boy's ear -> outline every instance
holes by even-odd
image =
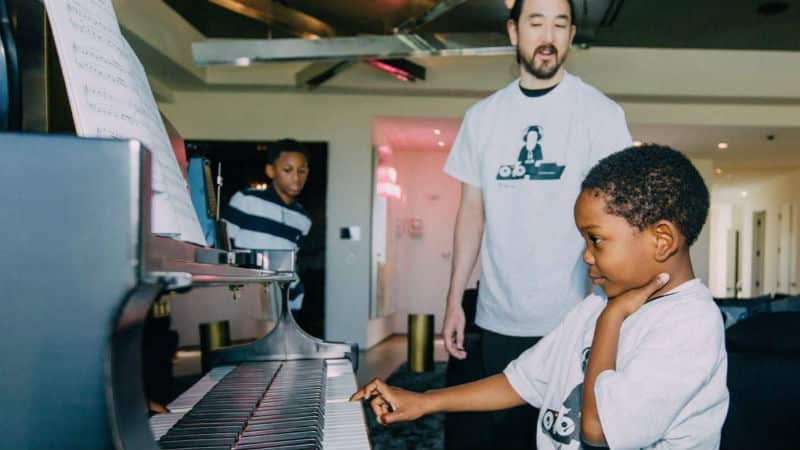
[[[676,225],[668,220],[662,220],[649,227],[655,239],[655,249],[654,258],[659,262],[664,262],[677,252],[682,244],[682,237]]]
[[[270,180],[274,179],[275,177],[275,169],[273,165],[271,164],[266,164],[265,167],[265,173]]]

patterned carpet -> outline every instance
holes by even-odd
[[[368,406],[366,412],[370,435],[373,445],[373,450],[444,450],[444,414],[438,414],[424,417],[409,423],[402,423],[385,426],[378,424],[371,410]],[[444,387],[446,363],[440,361],[431,372],[417,374],[408,372],[407,365],[403,365],[387,379],[389,384],[413,391],[420,392],[431,389]]]

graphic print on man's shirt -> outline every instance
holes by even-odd
[[[553,180],[560,179],[565,167],[553,162],[544,162],[541,141],[543,137],[543,127],[536,125],[531,125],[526,128],[522,139],[523,143],[515,163],[500,165],[496,177],[497,180],[520,180],[524,179],[533,180]]]
[[[583,381],[574,387],[563,403],[559,410],[546,409],[542,415],[542,428],[552,439],[561,444],[570,446],[574,441],[578,443],[578,448],[581,448],[580,443],[580,430]],[[591,347],[587,347],[582,351],[581,366],[582,372],[585,374]]]

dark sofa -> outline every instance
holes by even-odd
[[[800,296],[767,300],[760,299],[751,304],[740,300],[738,306],[752,306],[745,316],[726,329],[726,342],[728,353],[728,385],[730,392],[730,409],[723,428],[721,448],[726,450],[751,449],[799,449],[800,445],[794,429],[800,424]]]

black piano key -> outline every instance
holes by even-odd
[[[269,416],[277,414],[300,414],[309,413],[324,414],[324,408],[319,404],[316,405],[303,405],[299,406],[293,405],[267,405],[254,411],[253,412],[252,417],[258,417]]]
[[[186,448],[221,447],[230,449],[236,442],[236,438],[229,439],[223,438],[200,438],[196,439],[174,440],[163,440],[159,441],[159,446],[163,449]]]
[[[302,442],[288,443],[282,442],[272,443],[254,444],[234,447],[232,450],[322,450],[321,444],[314,442],[307,442]]]
[[[205,446],[201,447],[192,445],[181,447],[173,447],[168,450],[231,450],[231,446]]]
[[[238,450],[248,450],[258,448],[273,448],[292,445],[305,445],[311,448],[321,448],[321,440],[311,435],[304,436],[299,432],[296,436],[278,436],[262,437],[258,440],[253,439],[249,441],[240,440],[233,449]]]
[[[221,420],[214,420],[198,418],[196,420],[190,420],[182,419],[175,425],[174,429],[180,429],[186,427],[217,427],[221,426],[238,427],[240,431],[246,423],[246,420],[233,420],[229,419]]]
[[[242,430],[243,427],[237,426],[213,426],[198,424],[185,424],[180,427],[173,427],[168,434],[217,434],[215,433],[224,434],[239,434]]]
[[[213,433],[193,432],[191,433],[172,433],[169,437],[165,436],[158,442],[173,441],[181,441],[193,439],[220,438],[223,439],[232,439],[235,441],[240,435],[240,433]]]
[[[270,422],[264,423],[248,423],[245,431],[274,430],[278,430],[284,427],[289,427],[289,428],[297,426],[310,428],[315,427],[322,428],[320,421],[315,419],[300,420],[291,418],[286,421],[271,423]]]
[[[237,420],[245,420],[251,416],[251,411],[194,411],[184,417],[191,421],[195,419],[202,420],[204,419],[209,420],[222,420],[226,419]]]
[[[239,442],[244,442],[244,443],[256,441],[265,438],[278,438],[282,436],[295,436],[299,433],[303,433],[304,436],[313,437],[321,442],[323,438],[323,434],[321,429],[305,427],[296,427],[294,428],[289,428],[277,430],[269,430],[249,432],[242,435]]]
[[[248,423],[266,423],[287,418],[291,418],[292,420],[307,419],[320,419],[324,418],[324,414],[318,411],[304,410],[298,410],[294,411],[276,411],[271,414],[265,414],[252,417]]]

